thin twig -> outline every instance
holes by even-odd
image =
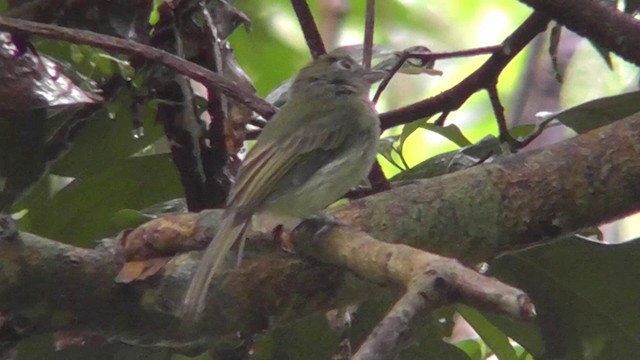
[[[10,32],[24,33],[42,36],[48,38],[66,41],[77,44],[85,44],[109,51],[138,56],[144,59],[162,64],[203,84],[217,89],[242,104],[250,108],[268,120],[278,110],[263,99],[215,73],[205,68],[174,55],[147,45],[133,41],[95,33],[90,31],[67,28],[59,26],[9,18],[0,16],[0,29]]]
[[[501,45],[492,45],[494,46],[481,47],[463,50],[454,51],[448,52],[427,53],[421,52],[416,53],[410,52],[408,54],[408,58],[415,58],[424,60],[426,62],[434,60],[449,58],[464,57],[481,55],[488,54],[503,53],[505,48]]]
[[[365,233],[350,227],[328,222],[319,218],[306,220],[295,229],[292,235],[292,242],[298,254],[311,257],[319,261],[349,269],[357,276],[361,276],[375,283],[390,284],[403,287],[407,290],[385,317],[369,335],[352,359],[392,359],[394,354],[399,351],[403,342],[410,338],[408,333],[415,327],[415,323],[438,307],[459,301],[470,306],[523,321],[530,321],[536,316],[535,309],[531,300],[523,291],[500,282],[463,265],[456,259],[443,257],[405,245],[380,242]],[[313,244],[303,240],[311,238],[317,239]],[[324,231],[323,236],[318,240],[318,231]],[[345,242],[345,237],[351,241]]]
[[[206,32],[211,43],[212,56],[215,62],[216,72],[223,77],[225,77],[224,61],[220,47],[221,42],[218,34],[218,30],[211,14],[204,1],[199,1],[200,10],[204,17],[207,25],[208,32]],[[228,113],[229,111],[229,104],[225,93],[219,93],[220,105],[224,119],[223,121],[227,121],[229,117]],[[222,119],[216,119],[219,121]]]
[[[393,77],[405,63],[409,56],[408,52],[403,52],[394,65],[389,71],[385,78],[381,82],[376,90],[376,92],[372,100],[373,103],[376,104],[380,97],[382,93],[387,87]]]
[[[503,47],[499,44],[494,46],[489,46],[450,52],[428,53],[402,52],[396,63],[389,71],[386,77],[382,81],[378,87],[372,101],[374,104],[378,101],[381,94],[387,87],[390,81],[409,58],[414,58],[419,59],[426,63],[436,60],[441,59],[461,57],[472,56],[487,54],[498,53],[503,51]]]
[[[314,60],[327,52],[315,22],[312,14],[306,1],[304,0],[291,0],[292,7],[293,7],[303,32],[308,47]]]
[[[527,136],[522,140],[516,140],[515,149],[518,150],[527,146],[534,140],[539,137],[549,124],[556,118],[551,117],[538,124],[533,132]]]
[[[438,126],[442,126],[444,125],[447,118],[450,113],[450,111],[445,111],[441,113],[441,114],[438,118],[434,123],[434,125]]]
[[[504,108],[501,103],[499,97],[496,84],[495,83],[485,89],[488,93],[490,100],[498,126],[499,130],[499,140],[507,142],[510,146],[513,152],[515,144],[517,142],[511,135],[507,127],[506,120],[504,113]]]
[[[372,54],[373,42],[374,29],[375,15],[375,0],[367,0],[366,9],[365,28],[363,52],[363,58],[362,63],[365,69],[370,69],[371,67]]]
[[[386,315],[376,326],[374,330],[370,332],[367,338],[358,349],[351,360],[380,360],[393,359],[397,354],[404,343],[412,337],[407,336],[416,326],[416,323],[432,312],[445,302],[440,299],[431,299],[424,291],[427,286],[420,288],[415,287],[409,289],[393,306]],[[428,294],[433,295],[435,291],[429,291]]]
[[[509,62],[536,36],[541,32],[545,30],[550,20],[543,14],[535,12],[503,42],[505,51],[495,53],[478,69],[454,87],[440,94],[405,107],[387,112],[380,115],[382,128],[385,129],[404,124],[439,113],[458,109],[470,96],[494,82]]]
[[[550,36],[549,47],[548,51],[551,61],[552,68],[555,74],[555,78],[559,83],[563,83],[563,79],[558,62],[558,52],[562,34],[562,27],[560,24],[556,24],[556,25],[552,27]]]
[[[487,88],[487,89],[499,129],[500,136],[500,140],[504,141],[508,143],[512,152],[514,152],[525,147],[539,136],[543,132],[546,127],[554,118],[552,117],[541,122],[532,133],[522,140],[515,139],[510,133],[507,127],[507,122],[504,113],[504,108],[501,103],[497,89],[498,88],[494,85]]]
[[[391,189],[391,185],[384,173],[379,162],[377,161],[373,164],[368,178],[371,184],[372,188],[375,192],[379,192]]]

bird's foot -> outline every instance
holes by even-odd
[[[293,230],[292,234],[296,238],[295,234],[302,232],[308,237],[310,236],[313,241],[319,241],[328,234],[331,230],[337,226],[344,226],[345,224],[337,220],[333,217],[325,214],[317,214],[306,218]]]

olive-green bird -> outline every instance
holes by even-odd
[[[182,304],[182,315],[186,320],[195,321],[203,310],[206,296],[213,276],[218,272],[233,244],[242,239],[254,213],[267,212],[279,216],[300,218],[314,214],[334,202],[366,177],[376,157],[376,147],[380,134],[379,119],[368,97],[371,84],[380,79],[385,73],[365,69],[348,56],[338,51],[323,55],[301,70],[294,81],[287,102],[265,127],[239,169],[235,182],[231,189],[221,226],[202,257]]]

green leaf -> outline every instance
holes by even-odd
[[[458,312],[474,329],[482,339],[493,351],[500,360],[519,360],[514,349],[511,345],[507,336],[498,328],[484,317],[481,313],[474,309],[460,303],[457,307]]]
[[[124,90],[116,102],[112,103],[109,110],[99,112],[86,123],[73,143],[71,150],[53,165],[52,172],[63,176],[80,177],[102,171],[107,168],[123,163],[132,155],[153,143],[163,135],[162,129],[155,122],[156,103],[150,102],[144,106],[142,117],[144,128],[144,136],[136,138],[133,133],[131,102],[131,92]]]
[[[423,359],[464,360],[468,360],[469,356],[460,348],[443,340],[445,338],[451,335],[454,324],[454,320],[455,308],[448,306],[437,310],[431,314],[428,318],[415,324],[412,330],[411,337],[416,341],[408,341],[414,345],[410,346],[399,354],[398,358],[402,360]],[[374,329],[373,325],[370,330]]]
[[[29,337],[19,342],[16,348],[19,360],[39,360],[43,359],[52,360],[129,360],[143,359],[148,360],[167,360],[171,354],[172,350],[160,347],[140,347],[129,345],[119,342],[102,342],[97,338],[92,338],[93,335],[85,333],[69,332],[69,335],[62,332],[54,336],[51,334],[43,334]],[[64,344],[64,336],[68,336],[71,343],[60,350],[55,348],[56,342]],[[85,343],[80,344],[81,339],[75,337],[86,337]],[[72,344],[75,339],[77,344]]]
[[[421,128],[434,132],[446,138],[460,147],[471,145],[471,143],[456,125],[452,124],[444,126],[439,126],[426,122],[430,119],[421,119],[402,126],[403,128],[400,137],[401,150],[403,144],[410,135],[418,129]]]
[[[427,119],[420,119],[404,125],[402,128],[402,131],[399,138],[400,145],[399,148],[401,152],[402,150],[405,142],[410,135],[418,129],[429,120]]]
[[[153,0],[153,6],[151,11],[149,15],[149,19],[148,22],[152,27],[156,25],[160,19],[160,16],[159,7],[165,3],[165,0]]]
[[[485,360],[487,357],[486,350],[485,352],[486,347],[482,341],[478,339],[479,340],[469,339],[471,340],[466,340],[456,343],[456,346],[462,350],[468,355],[470,359],[475,360]]]
[[[551,115],[563,124],[580,134],[610,124],[640,111],[640,91],[635,91],[624,94],[596,99],[562,111]]]
[[[135,227],[148,221],[154,218],[144,214],[139,211],[132,209],[121,209],[115,213],[112,219],[112,223],[117,230],[122,230]]]
[[[463,350],[452,344],[445,342],[441,339],[435,339],[432,337],[422,337],[416,346],[403,351],[398,357],[398,359],[403,360],[428,359],[451,360],[469,360],[470,358]]]
[[[48,135],[47,126],[46,109],[40,108],[14,114],[10,118],[0,118],[0,210],[6,210],[21,194],[38,181],[47,170],[46,139]]]
[[[532,124],[524,124],[522,125],[518,125],[513,127],[509,129],[509,133],[516,139],[524,138],[534,132],[536,128],[536,126]]]
[[[217,360],[212,357],[212,355],[207,352],[204,353],[196,356],[190,356],[179,354],[175,354],[171,356],[170,360]]]
[[[80,246],[90,246],[98,238],[115,234],[116,230],[113,226],[112,221],[114,214],[121,209],[139,209],[177,196],[182,193],[180,184],[173,164],[169,157],[158,155],[132,158],[118,164],[75,180],[69,185],[54,195],[49,194],[49,177],[43,178],[32,192],[14,206],[15,211],[28,208],[28,214],[18,223],[30,226],[30,231],[43,236]]]
[[[436,133],[446,138],[461,147],[464,147],[472,144],[463,134],[459,128],[454,124],[443,126],[439,126],[429,123],[422,125],[425,129]]]
[[[573,237],[552,243],[501,256],[492,263],[490,272],[494,276],[527,292],[533,299],[538,315],[535,324],[526,325],[528,331],[523,331],[524,325],[509,321],[491,321],[522,345],[537,358],[588,359],[635,359],[640,349],[640,324],[637,320],[640,316],[640,294],[635,285],[640,277],[638,262],[640,258],[640,240],[614,245],[607,245]],[[543,348],[535,344],[535,331],[540,331],[544,344]]]

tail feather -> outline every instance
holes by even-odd
[[[181,306],[180,313],[183,319],[189,322],[196,322],[204,308],[206,298],[212,279],[216,273],[218,273],[224,260],[234,243],[243,237],[249,222],[245,221],[237,224],[234,220],[234,216],[226,216],[223,220],[220,228],[211,242],[205,251],[190,284]]]

